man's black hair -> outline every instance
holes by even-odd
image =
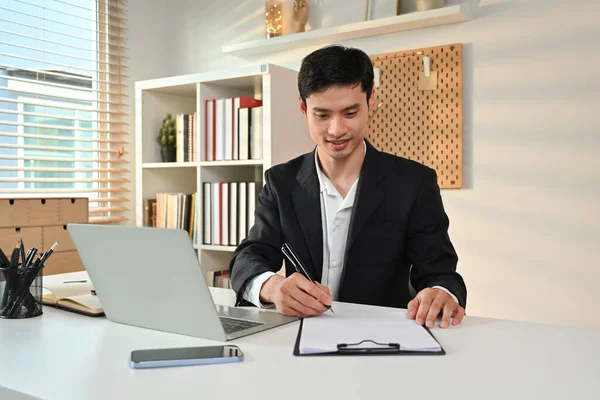
[[[366,53],[359,49],[346,47],[339,45],[331,45],[317,50],[311,53],[302,60],[301,67],[298,76],[298,87],[299,93],[306,106],[306,98],[316,92],[321,92],[333,87],[352,85],[361,85],[362,90],[366,93],[367,104],[373,88],[374,75],[372,62]]]

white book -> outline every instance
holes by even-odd
[[[196,192],[192,199],[192,204],[194,208],[194,215],[192,225],[192,241],[193,245],[198,244],[197,234],[198,236],[198,224],[197,222],[199,219],[200,202],[201,203],[198,193]],[[211,244],[210,240],[204,244]],[[212,227],[210,227],[210,233],[212,233]],[[208,185],[210,189],[210,184],[208,184]],[[209,212],[210,214],[210,207]]]
[[[240,97],[236,97],[232,99],[232,132],[231,130],[232,136],[232,160],[239,160],[239,128],[238,111],[240,108]]]
[[[247,218],[248,222],[247,227],[247,235],[254,224],[255,218],[254,213],[256,206],[256,182],[248,182],[247,195],[247,202],[248,206],[247,211]]]
[[[249,140],[250,118],[250,108],[239,108],[239,116],[238,120],[239,124],[239,160],[249,160]]]
[[[215,132],[215,123],[214,119],[215,107],[215,100],[206,100],[205,131],[205,148],[204,161],[214,161],[214,141],[213,143]]]
[[[234,100],[231,98],[227,98],[225,101],[225,160],[233,160],[233,133],[234,125],[233,106]]]
[[[208,182],[203,184],[203,244],[212,244],[211,234],[213,229],[211,222],[212,221],[211,204],[212,199],[211,192],[211,183]]]
[[[231,288],[231,282],[229,277],[224,277],[222,281],[222,287],[227,289]]]
[[[239,182],[238,189],[238,244],[247,236],[247,182]]]
[[[216,127],[215,150],[215,161],[221,161],[225,159],[225,138],[226,134],[225,117],[225,99],[218,99],[215,104],[216,106],[215,121]]]
[[[238,208],[237,204],[238,200],[238,182],[231,182],[229,185],[229,243],[230,246],[237,246],[237,234],[238,218],[237,216]]]
[[[262,106],[260,107],[255,107],[251,108],[251,117],[250,140],[250,159],[258,160],[262,159],[263,133],[263,110]]]
[[[167,221],[166,228],[171,229],[178,229],[178,193],[167,193]]]
[[[220,245],[220,210],[221,206],[220,197],[220,186],[219,182],[211,182],[212,188],[212,196],[211,209],[212,215],[211,222],[213,230],[211,240],[213,245]]]
[[[221,232],[220,245],[225,246],[229,245],[229,189],[229,184],[226,182],[221,182],[221,228]]]

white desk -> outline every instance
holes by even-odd
[[[447,352],[446,356],[408,356],[296,357],[291,355],[299,323],[294,323],[233,341],[246,353],[243,363],[144,370],[134,370],[129,368],[129,355],[133,349],[208,345],[216,342],[111,323],[105,318],[93,318],[45,307],[43,316],[24,320],[0,320],[0,400],[23,399],[74,400],[91,399],[210,399],[302,399],[466,399],[600,399],[600,331],[467,317],[461,326],[446,330],[434,329],[434,333]],[[365,307],[347,304],[336,304],[335,311],[350,307]],[[381,309],[371,307],[374,313]]]

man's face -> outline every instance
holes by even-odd
[[[319,152],[320,156],[324,155],[334,160],[339,161],[348,158],[356,149],[363,151],[362,142],[368,131],[368,125],[369,109],[373,109],[374,101],[374,91],[372,94],[367,105],[366,94],[362,91],[361,84],[346,86],[332,87],[322,92],[313,93],[306,100],[306,106],[299,98],[301,111],[307,116],[308,126],[311,137],[320,148]]]

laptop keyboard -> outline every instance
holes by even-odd
[[[226,317],[220,316],[220,319],[223,327],[226,334],[230,334],[254,327],[259,326],[265,323],[244,320]]]

